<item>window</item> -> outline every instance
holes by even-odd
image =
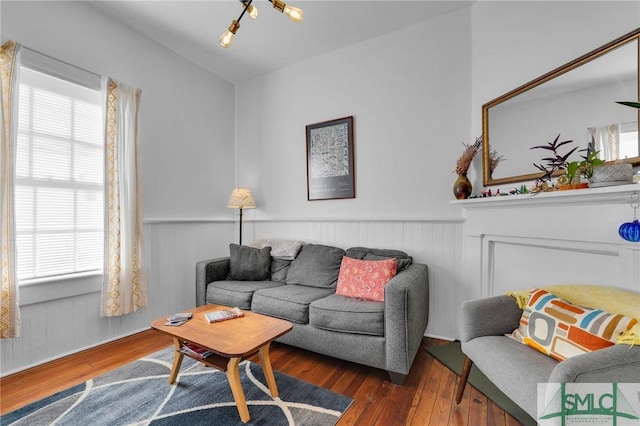
[[[20,285],[46,280],[54,280],[84,273],[98,274],[102,271],[103,253],[103,229],[104,181],[103,160],[104,150],[102,98],[98,76],[89,87],[73,78],[60,78],[67,67],[77,74],[78,69],[46,57],[38,58],[32,51],[30,55],[24,55],[19,77],[19,99],[15,191],[17,254],[17,274]]]
[[[620,150],[618,158],[623,159],[636,157],[640,155],[640,145],[638,137],[638,122],[631,122],[629,123],[622,123],[620,126]]]

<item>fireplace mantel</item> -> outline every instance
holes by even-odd
[[[631,203],[631,196],[634,192],[640,194],[640,184],[629,184],[616,186],[560,191],[499,196],[476,198],[461,200],[454,200],[450,203],[460,205],[466,209],[484,209],[496,207],[502,208],[507,206],[515,208],[519,207],[565,205],[615,204],[620,203]]]
[[[531,288],[543,285],[575,283],[612,286],[640,292],[640,244],[623,240],[618,234],[620,224],[633,220],[632,193],[640,194],[640,183],[619,186],[480,198],[452,201],[454,205],[460,206],[463,219],[463,285],[460,291],[461,301],[503,294],[508,291]]]

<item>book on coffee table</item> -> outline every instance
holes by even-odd
[[[165,325],[170,326],[179,326],[183,324],[187,321],[192,317],[192,313],[177,313],[168,317],[166,322]]]
[[[217,322],[231,319],[241,317],[245,314],[237,307],[236,308],[230,309],[219,310],[211,312],[208,312],[204,314],[205,317],[209,323]]]
[[[208,357],[213,354],[213,352],[205,348],[195,344],[185,342],[182,345],[180,350],[184,353],[198,359],[204,359]]]

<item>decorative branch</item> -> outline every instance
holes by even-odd
[[[469,167],[473,159],[482,148],[482,136],[478,136],[473,144],[469,145],[463,142],[462,143],[464,147],[463,153],[458,159],[456,165],[455,172],[459,175],[466,175]]]
[[[498,154],[497,150],[493,149],[495,150],[490,150],[489,155],[489,175],[492,176],[499,163],[506,160],[502,155]]]

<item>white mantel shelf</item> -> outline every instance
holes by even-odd
[[[631,196],[634,192],[640,194],[640,184],[636,183],[632,184],[606,187],[535,193],[475,198],[463,200],[452,200],[451,204],[461,205],[464,209],[484,209],[498,207],[524,207],[528,206],[563,205],[611,204],[626,203],[631,203]]]

